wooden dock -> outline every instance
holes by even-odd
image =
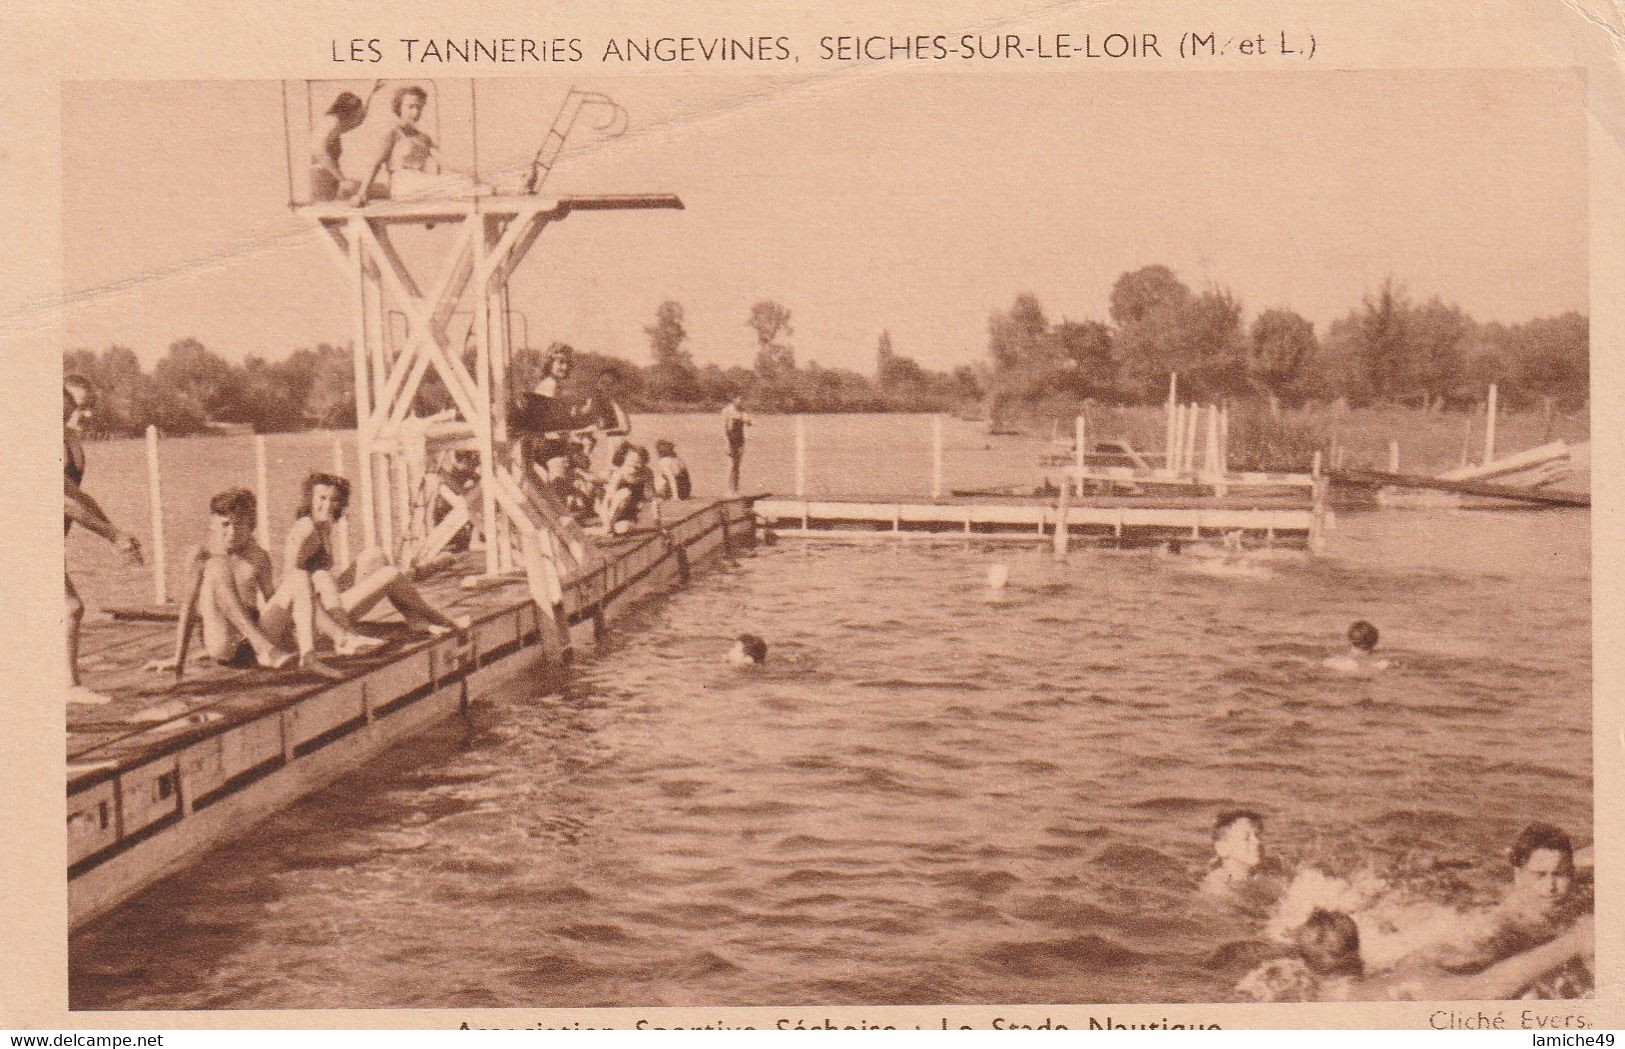
[[[762,527],[784,536],[859,540],[863,539],[984,540],[1024,542],[1052,542],[1060,528],[1069,540],[1131,546],[1168,541],[1223,541],[1237,536],[1250,545],[1316,548],[1328,521],[1323,498],[1281,506],[1272,500],[1258,504],[1241,497],[1223,498],[1091,498],[1081,504],[1063,505],[1057,500],[964,497],[914,502],[855,500],[762,498],[756,502],[756,516]]]
[[[601,562],[565,581],[559,612],[539,610],[523,575],[467,590],[461,580],[479,571],[485,559],[464,553],[420,585],[429,600],[450,614],[471,617],[467,632],[435,638],[408,632],[399,621],[366,621],[363,628],[391,642],[371,656],[333,661],[348,673],[342,681],[319,680],[296,670],[235,669],[201,663],[177,687],[169,675],[144,671],[143,664],[172,650],[174,622],[87,621],[80,664],[86,684],[115,697],[107,707],[70,707],[67,744],[69,928],[78,928],[209,849],[241,835],[261,819],[468,705],[470,696],[537,662],[569,658],[569,645],[592,643],[632,604],[687,582],[691,570],[755,540],[751,497],[665,505],[665,526],[604,543]]]

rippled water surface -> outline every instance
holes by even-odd
[[[1231,999],[1237,971],[1208,958],[1219,945],[1256,932],[1258,922],[1195,894],[1216,809],[1243,804],[1266,812],[1270,847],[1290,864],[1339,857],[1455,871],[1438,891],[1455,902],[1483,896],[1506,874],[1502,848],[1522,823],[1540,816],[1591,838],[1589,529],[1585,514],[1388,513],[1344,516],[1326,558],[1280,557],[1230,569],[1199,558],[1075,550],[1064,565],[1039,552],[961,544],[763,547],[627,619],[600,653],[564,676],[523,676],[438,733],[309,798],[73,939],[71,993],[73,1008],[1161,1001]],[[1321,668],[1353,617],[1376,621],[1393,669],[1365,680]],[[719,663],[731,634],[762,633],[773,647],[767,667],[743,672]],[[1009,564],[1011,585],[995,594],[983,583],[992,564]]]

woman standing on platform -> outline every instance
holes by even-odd
[[[372,101],[384,84],[384,80],[376,80],[365,102],[349,90],[339,94],[312,130],[310,183],[311,201],[316,202],[339,200],[354,195],[360,187],[356,181],[343,176],[341,165],[343,135],[356,129],[364,122]]]

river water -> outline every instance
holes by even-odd
[[[1589,517],[1581,512],[1343,514],[1329,553],[1228,565],[1199,557],[1075,550],[1064,564],[1044,552],[977,545],[802,545],[790,539],[746,555],[623,621],[600,653],[569,672],[521,677],[442,730],[303,801],[72,938],[70,992],[73,1009],[1201,1001],[1233,999],[1238,967],[1212,957],[1221,944],[1258,935],[1263,919],[1197,895],[1215,811],[1240,804],[1265,813],[1269,848],[1290,867],[1372,868],[1450,908],[1488,899],[1507,875],[1504,847],[1527,820],[1551,819],[1587,842],[1592,832]],[[1355,617],[1376,622],[1393,668],[1367,679],[1322,668]],[[720,664],[731,635],[748,629],[769,639],[769,663],[745,672]],[[1003,591],[985,586],[992,564],[1010,568]]]

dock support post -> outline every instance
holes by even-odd
[[[335,552],[340,570],[351,563],[351,543],[350,520],[352,515],[347,513],[334,524]],[[333,468],[336,476],[345,476],[345,460],[342,437],[335,436],[333,453]]]
[[[1185,443],[1182,458],[1182,469],[1187,472],[1194,473],[1197,428],[1200,416],[1200,408],[1197,404],[1193,403],[1187,406]]]
[[[933,455],[931,491],[933,500],[941,500],[943,491],[943,419],[940,412],[933,415]]]
[[[1398,441],[1394,439],[1390,439],[1389,444],[1389,472],[1397,475],[1400,471],[1400,453]]]
[[[805,416],[798,414],[795,418],[794,438],[795,456],[795,493],[798,498],[804,498],[806,493],[805,476],[805,448],[806,444],[805,423]]]
[[[146,446],[149,486],[149,508],[151,517],[152,545],[151,552],[155,603],[162,606],[168,602],[162,494],[158,452],[158,435],[156,426],[148,425],[146,432]]]
[[[1322,460],[1321,452],[1317,449],[1313,454],[1311,469],[1311,475],[1312,479],[1318,480],[1321,474]]]
[[[1075,462],[1077,473],[1075,480],[1076,493],[1080,498],[1083,494],[1084,474],[1087,465],[1086,416],[1080,412],[1075,419]]]
[[[1497,387],[1496,383],[1490,383],[1488,390],[1486,409],[1486,421],[1484,455],[1483,462],[1487,464],[1493,461],[1495,457],[1497,405]]]
[[[476,282],[473,333],[475,345],[476,387],[481,400],[482,418],[474,421],[483,474],[482,497],[479,513],[486,538],[485,558],[487,573],[504,571],[513,565],[506,515],[499,514],[494,483],[489,483],[501,468],[496,459],[496,419],[505,409],[505,403],[493,399],[495,369],[491,317],[491,289],[487,279]],[[482,274],[488,273],[487,258],[491,231],[483,219],[470,216],[469,221],[479,223],[473,231],[472,247],[475,272]]]
[[[1312,553],[1320,553],[1324,547],[1324,534],[1326,522],[1326,505],[1329,480],[1318,476],[1318,472],[1313,487],[1313,505],[1308,549]]]
[[[260,544],[268,550],[272,549],[272,540],[270,529],[268,471],[265,436],[256,434],[254,438],[254,448],[257,504],[257,528]]]
[[[1175,405],[1170,408],[1169,437],[1169,446],[1165,456],[1165,469],[1171,474],[1177,474],[1179,453],[1183,446],[1182,423],[1183,405]]]
[[[373,424],[372,384],[369,380],[372,357],[369,346],[372,326],[367,321],[370,300],[366,253],[361,226],[366,221],[357,214],[346,223],[346,235],[353,268],[355,307],[355,328],[353,336],[352,350],[356,404],[359,498],[362,527],[361,540],[363,547],[375,546],[377,533],[373,486],[372,451],[371,431]]]
[[[1178,407],[1177,398],[1177,372],[1170,372],[1166,412],[1167,418],[1164,457],[1164,469],[1173,470],[1176,456],[1177,440],[1176,416]]]
[[[1066,558],[1069,544],[1068,499],[1069,486],[1063,483],[1060,488],[1055,529],[1053,541],[1053,555],[1055,560],[1060,561]]]

